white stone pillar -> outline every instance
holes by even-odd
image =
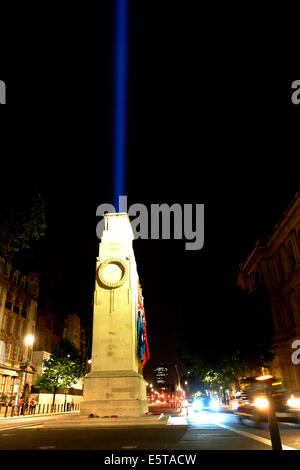
[[[138,276],[132,244],[134,237],[129,217],[126,213],[105,214],[105,227],[99,249],[99,256],[96,263],[96,276],[94,298],[93,334],[91,372],[85,377],[83,395],[83,401],[81,405],[81,415],[85,416],[92,413],[101,416],[142,416],[148,411],[145,380],[139,372],[139,360],[137,352],[136,318],[138,295]]]

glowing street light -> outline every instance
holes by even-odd
[[[29,347],[33,345],[34,341],[34,336],[30,334],[25,337],[24,341],[28,348],[27,351],[27,359],[25,365],[25,372],[24,383],[23,393],[22,395],[24,399],[25,397],[25,389],[27,378],[27,369],[29,362],[29,355],[30,349]],[[23,409],[23,414],[25,410],[25,406]]]
[[[25,338],[25,343],[27,346],[31,346],[34,342],[34,336],[32,335],[27,335]]]

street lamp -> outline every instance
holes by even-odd
[[[25,389],[27,377],[27,369],[29,362],[29,347],[33,344],[34,340],[34,336],[32,335],[27,335],[25,338],[25,344],[26,344],[28,349],[27,350],[27,359],[25,365],[25,377],[24,382],[23,393],[22,397],[25,398]]]

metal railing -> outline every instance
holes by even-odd
[[[80,411],[80,404],[75,404],[73,405],[69,403],[65,404],[53,404],[55,405],[49,404],[38,404],[34,406],[23,405],[23,406],[16,405],[12,406],[0,406],[0,417],[8,417],[34,415],[46,414],[63,413],[78,411]]]

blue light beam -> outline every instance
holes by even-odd
[[[114,176],[113,199],[114,207],[119,211],[119,196],[125,195],[125,179],[126,141],[127,119],[127,96],[128,52],[128,0],[115,0],[116,7],[115,42],[115,69],[114,108],[114,143],[113,147],[114,159]]]

